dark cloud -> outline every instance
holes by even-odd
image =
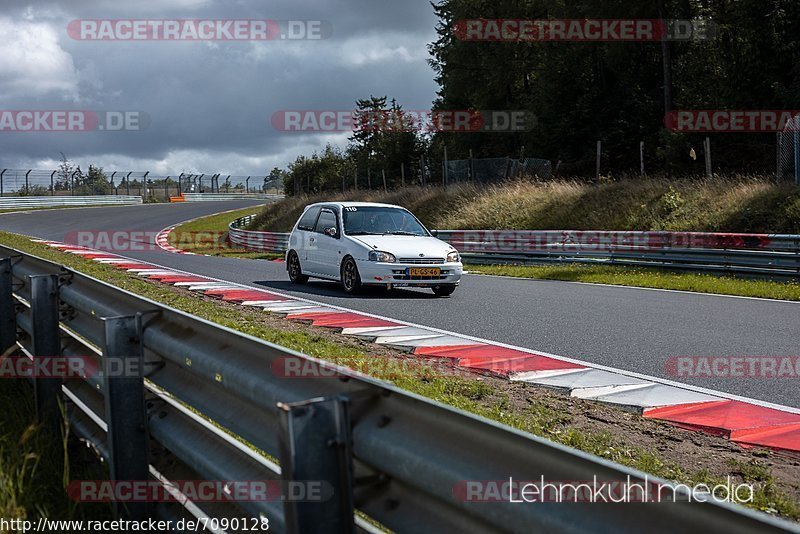
[[[284,109],[351,109],[355,100],[374,94],[395,96],[406,108],[424,109],[430,106],[436,90],[425,47],[434,37],[435,18],[428,1],[317,1],[265,2],[255,1],[150,0],[124,4],[110,0],[74,0],[70,2],[9,2],[0,7],[0,66],[14,74],[0,79],[0,109],[54,109],[141,110],[152,118],[148,130],[137,132],[40,133],[0,133],[0,166],[12,168],[56,160],[60,151],[82,164],[158,166],[165,172],[192,169],[248,174],[262,173],[266,166],[285,165],[300,153],[320,148],[329,140],[340,141],[346,137],[286,133],[274,130],[269,121],[274,112]],[[334,32],[329,39],[318,41],[224,42],[97,42],[72,40],[65,30],[68,21],[78,18],[250,18],[326,20]]]

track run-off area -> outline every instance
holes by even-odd
[[[428,291],[401,289],[388,292],[378,290],[355,296],[346,295],[336,283],[313,281],[304,287],[289,284],[284,264],[273,261],[171,254],[153,245],[155,234],[164,228],[205,215],[252,206],[257,213],[258,201],[234,201],[20,212],[0,215],[0,230],[61,242],[76,232],[125,232],[135,240],[147,235],[148,243],[132,243],[113,253],[171,268],[390,318],[642,374],[796,408],[800,407],[799,378],[760,378],[682,379],[669,367],[676,357],[800,357],[797,340],[800,329],[800,303],[565,282],[466,275],[452,298],[437,298]]]

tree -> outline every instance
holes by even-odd
[[[107,195],[112,193],[112,188],[109,180],[102,168],[90,164],[86,175],[85,176],[80,172],[80,168],[78,167],[75,179],[75,194],[82,195]]]
[[[54,183],[54,188],[57,190],[70,190],[71,178],[74,171],[74,167],[63,152],[60,152],[61,158]]]
[[[391,105],[387,106],[388,96],[379,97],[371,96],[367,99],[361,99],[356,102],[357,110],[355,116],[356,129],[349,139],[350,143],[347,150],[347,157],[358,170],[360,176],[375,176],[374,180],[368,179],[366,185],[372,187],[383,187],[381,174],[385,172],[387,176],[387,187],[400,185],[402,177],[402,167],[408,172],[408,177],[412,175],[424,150],[424,142],[421,136],[420,125],[416,120],[405,112],[395,99],[391,99]]]

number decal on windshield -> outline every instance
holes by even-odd
[[[355,207],[345,207],[344,209],[349,212],[356,212],[359,210]]]

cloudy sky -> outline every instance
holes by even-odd
[[[348,134],[292,133],[275,130],[269,119],[279,110],[346,110],[354,108],[354,100],[372,95],[393,95],[407,109],[429,109],[436,90],[426,48],[433,39],[436,21],[428,0],[132,0],[72,0],[59,2],[4,0],[0,6],[0,110],[56,110],[143,111],[151,118],[146,130],[125,132],[98,131],[65,133],[0,131],[0,168],[56,168],[60,151],[85,169],[91,163],[112,170],[149,170],[156,175],[197,172],[243,175],[264,174],[330,142],[344,144]],[[97,41],[73,39],[67,31],[69,22],[78,19],[254,19],[326,21],[333,34],[324,40],[218,41]]]

